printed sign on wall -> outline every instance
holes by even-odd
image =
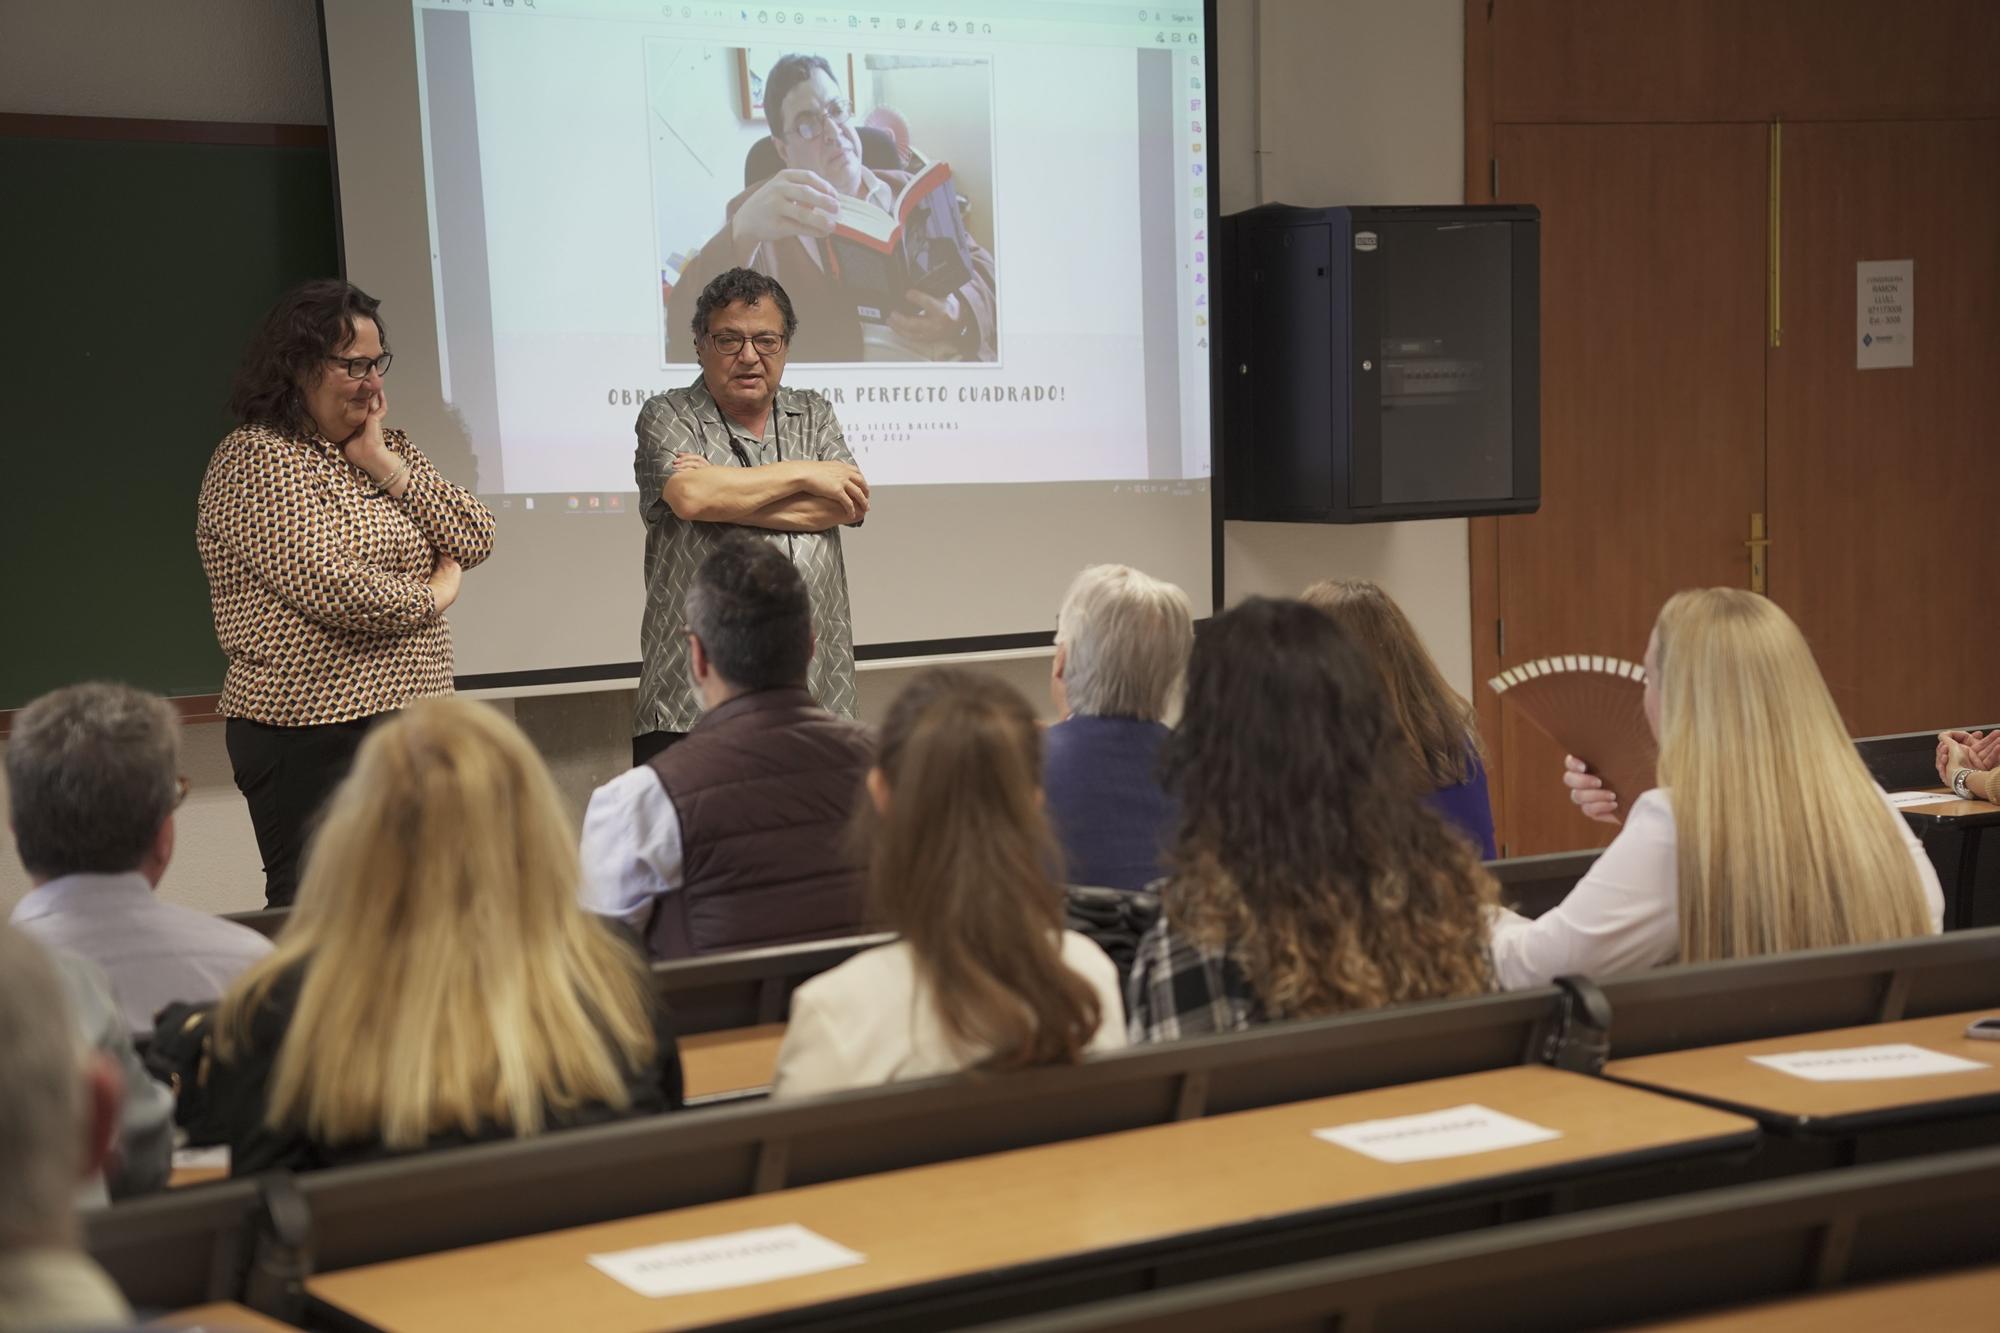
[[[1862,261],[1857,264],[1857,300],[1856,369],[1896,368],[1913,366],[1914,338],[1913,294],[1914,259],[1890,261]]]

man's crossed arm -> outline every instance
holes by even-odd
[[[788,532],[816,532],[862,521],[869,508],[869,485],[860,470],[849,463],[833,461],[789,461],[748,468],[715,467],[699,454],[683,453],[675,456],[675,470],[662,489],[662,497],[676,516],[685,520],[730,523]]]

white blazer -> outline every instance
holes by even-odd
[[[1542,986],[1563,975],[1605,976],[1640,970],[1673,961],[1678,951],[1678,871],[1675,822],[1667,790],[1657,789],[1642,794],[1629,813],[1619,834],[1558,906],[1532,922],[1504,908],[1494,914],[1491,944],[1497,979],[1501,989],[1514,990]],[[1893,822],[1917,867],[1926,897],[1932,934],[1942,930],[1944,900],[1935,868],[1899,813],[1891,806]]]
[[[979,1057],[960,1052],[947,1037],[930,994],[918,985],[914,952],[900,941],[865,951],[802,985],[795,993],[772,1087],[772,1097],[795,1097],[954,1073],[977,1063]],[[1061,961],[1090,984],[1100,1003],[1099,1027],[1086,1050],[1092,1053],[1126,1046],[1124,1012],[1116,968],[1100,947],[1083,935],[1065,930],[1061,944]]]

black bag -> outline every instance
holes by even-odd
[[[1130,891],[1090,886],[1066,886],[1066,927],[1093,940],[1118,968],[1121,989],[1129,978],[1140,939],[1161,916],[1161,897],[1152,891]]]

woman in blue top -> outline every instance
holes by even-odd
[[[1329,615],[1370,652],[1380,670],[1392,711],[1431,788],[1429,803],[1471,840],[1486,860],[1497,856],[1490,799],[1473,706],[1449,687],[1402,609],[1374,581],[1325,579],[1307,589],[1302,599]]]

